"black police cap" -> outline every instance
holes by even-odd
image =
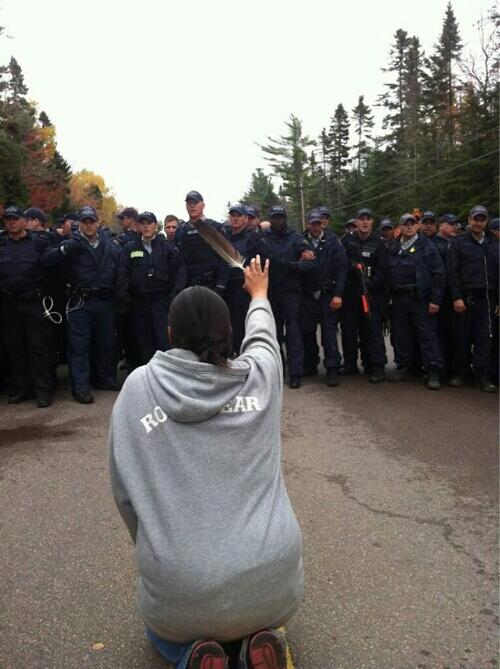
[[[41,209],[36,207],[32,207],[25,210],[24,214],[24,218],[29,219],[37,219],[45,223],[47,222],[48,218],[44,211]]]
[[[19,207],[15,206],[12,205],[5,208],[3,218],[14,218],[16,219],[21,218],[25,215],[24,214],[23,210]]]

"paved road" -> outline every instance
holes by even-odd
[[[346,378],[339,389],[327,389],[322,377],[306,380],[301,391],[285,391],[283,426],[283,461],[289,492],[304,532],[307,582],[304,605],[288,628],[297,669],[488,669],[498,666],[495,616],[497,604],[497,398],[470,388],[433,392],[418,384],[371,386],[364,377]],[[128,536],[113,505],[108,485],[106,443],[107,424],[115,394],[99,392],[94,406],[78,406],[62,392],[52,409],[40,410],[28,405],[0,407],[0,669],[126,669],[164,666],[150,649],[134,607],[134,555]]]

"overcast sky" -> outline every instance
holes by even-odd
[[[205,196],[207,216],[223,218],[227,201],[236,201],[248,187],[253,169],[266,166],[257,143],[280,135],[291,112],[302,119],[306,133],[316,138],[340,101],[351,111],[361,93],[368,104],[373,104],[387,77],[380,71],[387,63],[393,36],[398,27],[418,36],[427,53],[439,36],[447,0],[353,0],[349,1],[311,0],[299,3],[282,0],[183,0],[84,0],[2,0],[0,22],[12,38],[1,40],[0,55],[4,63],[14,54],[23,69],[31,100],[35,99],[55,124],[59,149],[74,170],[86,168],[102,175],[121,204],[154,211],[159,217],[171,212],[183,216],[185,192],[196,188]],[[453,5],[467,50],[477,35],[472,25],[491,4],[486,0],[454,0]]]

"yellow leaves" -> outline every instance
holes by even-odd
[[[88,170],[83,170],[73,174],[70,180],[70,199],[77,208],[87,205],[94,206],[98,212],[101,224],[111,226],[114,224],[114,220],[117,208],[117,204],[114,196],[111,190],[105,183],[103,177]]]
[[[104,643],[100,642],[99,642],[92,644],[92,649],[95,651],[99,651],[104,649],[105,647]]]

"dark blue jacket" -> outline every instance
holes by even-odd
[[[26,231],[26,236],[16,241],[9,239],[8,235],[2,235],[0,241],[0,290],[14,294],[26,293],[36,290],[44,290],[47,286],[47,255],[48,243],[46,238],[31,231]]]
[[[101,289],[113,292],[116,290],[117,273],[120,254],[120,247],[116,239],[111,237],[106,232],[103,234],[99,233],[99,245],[97,249],[93,249],[84,236],[79,233],[74,233],[70,239],[63,242],[57,251],[62,257],[67,259],[68,281],[73,289],[96,290]]]
[[[130,230],[123,230],[117,235],[117,239],[119,243],[122,248],[126,244],[131,242],[135,242],[141,239],[141,235],[137,231],[129,229]]]
[[[316,256],[315,267],[309,274],[305,275],[303,280],[304,294],[311,294],[319,290],[323,291],[332,297],[342,297],[345,285],[347,272],[347,260],[344,248],[337,236],[333,232],[324,233],[316,248],[309,233],[304,233],[304,239],[309,249],[313,251]]]
[[[498,274],[499,244],[493,236],[486,232],[482,245],[475,239],[469,230],[464,234],[455,238],[451,244],[447,254],[448,283],[452,300],[462,299],[471,291],[477,292],[483,291],[485,295],[487,290],[491,293],[498,294]]]
[[[178,250],[162,236],[156,235],[151,244],[152,250],[151,255],[146,251],[140,238],[127,243],[121,250],[119,263],[117,287],[120,292],[128,292],[132,295],[139,295],[149,293],[163,293],[169,297],[173,297],[186,286],[186,275],[185,268],[181,263]]]
[[[363,291],[360,271],[355,266],[360,263],[363,267],[371,295],[381,294],[384,288],[387,247],[380,239],[377,232],[372,232],[368,238],[362,241],[356,232],[352,234],[345,234],[341,239],[347,258],[348,270],[344,295],[361,296]]]
[[[181,259],[186,268],[188,285],[190,284],[193,278],[203,276],[209,273],[213,273],[213,280],[216,285],[222,288],[226,287],[229,275],[229,267],[202,238],[194,227],[188,223],[178,228],[176,232],[175,243],[180,253]],[[223,225],[210,219],[205,219],[205,222],[211,225],[223,235],[224,231]]]
[[[270,292],[275,294],[299,290],[299,277],[313,270],[315,265],[314,261],[301,260],[301,254],[309,248],[301,235],[287,227],[283,231],[275,232],[271,229],[261,235],[252,234],[248,243],[248,254],[251,259],[259,253],[262,264],[266,259],[270,260],[269,282]]]
[[[235,234],[230,226],[224,226],[224,233],[233,246],[245,260],[245,265],[248,265],[251,259],[248,255],[249,248],[249,241],[254,233],[247,229],[245,229]],[[227,289],[237,289],[242,287],[244,283],[244,276],[242,271],[237,268],[229,268],[229,277],[227,285]]]
[[[400,239],[395,240],[389,249],[387,256],[387,278],[390,289],[398,284],[398,275],[406,275],[410,272],[414,272],[418,298],[440,306],[443,298],[446,281],[446,275],[445,268],[435,244],[425,235],[419,235],[417,240],[406,250],[402,252]]]

